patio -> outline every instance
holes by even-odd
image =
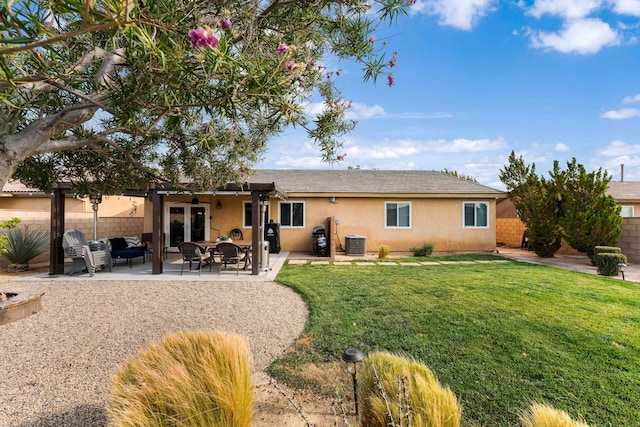
[[[69,275],[70,262],[65,262],[65,274],[51,275],[47,272],[17,280],[28,280],[41,279],[70,281],[105,280],[124,281],[134,280],[143,281],[220,281],[224,282],[235,281],[273,281],[287,258],[289,252],[271,253],[269,259],[269,269],[260,269],[257,275],[252,275],[252,269],[240,270],[236,277],[236,269],[232,266],[218,274],[219,264],[214,264],[211,272],[208,265],[203,266],[201,275],[198,274],[197,263],[194,263],[192,271],[188,271],[188,263],[184,272],[181,276],[182,258],[179,253],[168,253],[168,259],[163,261],[163,274],[152,274],[152,262],[147,260],[144,264],[137,258],[131,268],[125,260],[119,260],[110,273],[108,270],[97,271],[93,277],[86,273]]]

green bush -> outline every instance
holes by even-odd
[[[418,257],[422,257],[431,255],[433,251],[433,244],[430,244],[426,243],[421,247],[417,248],[415,247],[411,247],[410,250],[413,254],[413,256]]]
[[[617,247],[609,246],[595,246],[593,250],[592,254],[590,257],[590,259],[593,265],[596,265],[598,255],[602,253],[622,253],[621,248]]]
[[[49,249],[49,234],[42,230],[29,229],[27,226],[23,228],[11,228],[6,231],[5,235],[7,240],[6,251],[7,258],[14,264],[27,264],[34,258],[41,254],[46,253]]]
[[[16,228],[22,219],[14,217],[14,218],[4,221],[0,221],[0,229],[12,229]],[[0,254],[7,254],[7,243],[8,241],[6,235],[0,233]]]
[[[384,245],[380,245],[379,250],[378,257],[381,259],[387,258],[389,254],[389,248],[388,246],[383,244]]]
[[[109,427],[142,426],[151,427],[187,427],[192,426],[249,427],[252,414],[253,388],[251,384],[252,371],[247,347],[242,336],[216,331],[183,331],[165,337],[161,342],[150,345],[129,361],[117,372],[112,381],[112,390],[108,407]]]
[[[627,258],[624,254],[618,253],[599,253],[596,257],[596,263],[598,274],[605,276],[615,276],[619,274],[619,269],[618,264],[622,263],[623,264],[627,264]]]
[[[585,422],[573,420],[569,414],[563,411],[554,408],[548,405],[533,403],[527,411],[519,416],[523,427],[589,427]]]
[[[429,368],[420,362],[383,352],[378,352],[365,357],[361,374],[362,379],[359,394],[361,404],[361,425],[369,427],[386,427],[390,425],[411,425],[415,427],[459,427],[463,409],[453,392],[447,387],[443,387]],[[407,423],[409,417],[411,422]]]

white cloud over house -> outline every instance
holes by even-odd
[[[622,36],[615,30],[610,27],[609,24],[598,19],[582,19],[578,20],[566,21],[562,29],[557,32],[531,31],[531,44],[534,48],[538,48],[558,51],[562,53],[570,53],[586,55],[595,54],[603,48],[609,46],[619,45],[622,41]]]
[[[640,117],[640,109],[630,108],[626,108],[622,109],[616,110],[611,110],[607,111],[599,116],[602,118],[612,119],[616,120],[620,120],[627,119],[635,117]]]
[[[474,25],[494,8],[495,0],[419,0],[409,9],[413,13],[422,13],[437,16],[441,25],[450,26],[459,29],[468,31],[473,29]]]

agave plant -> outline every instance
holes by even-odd
[[[42,230],[30,229],[26,226],[23,228],[14,228],[7,230],[5,234],[7,239],[6,256],[13,264],[28,264],[30,260],[48,251],[49,237],[48,233]]]

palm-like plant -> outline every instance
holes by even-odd
[[[42,230],[31,229],[26,226],[22,228],[14,228],[7,230],[5,235],[7,239],[6,256],[13,264],[28,264],[30,260],[48,251],[49,237],[48,233]]]

